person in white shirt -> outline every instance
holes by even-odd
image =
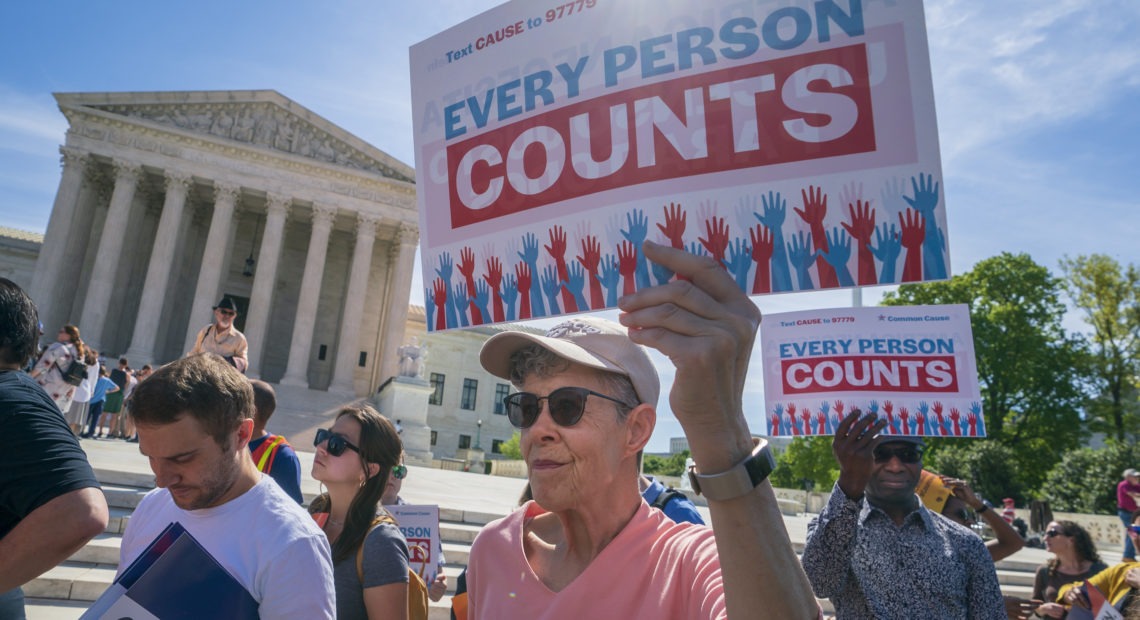
[[[145,496],[132,516],[122,542],[119,567],[121,573],[172,522],[179,522],[257,600],[262,618],[334,619],[335,603],[330,548],[326,538],[308,514],[271,479],[257,470],[246,448],[253,430],[253,390],[248,380],[218,355],[207,353],[183,358],[163,367],[137,386],[131,400],[142,454],[148,457],[158,488]]]

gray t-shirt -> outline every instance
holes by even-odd
[[[335,586],[337,615],[338,620],[368,620],[363,597],[363,588],[408,582],[409,556],[406,540],[398,528],[392,524],[384,523],[373,528],[365,538],[363,562],[363,587],[357,573],[355,553],[334,565],[333,572]]]

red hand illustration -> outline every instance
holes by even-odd
[[[945,424],[943,413],[943,404],[940,402],[934,402],[932,408],[935,414],[938,427],[936,430],[939,435],[944,434]]]
[[[770,418],[770,422],[769,435],[777,435],[779,431],[780,418],[778,414],[773,413]]]
[[[496,257],[492,257],[487,260],[487,273],[484,277],[484,279],[491,289],[493,301],[493,316],[495,322],[503,322],[505,318],[503,304],[500,292],[500,288],[502,277],[502,268],[501,261]]]
[[[811,432],[810,420],[811,422],[811,413],[809,409],[806,408],[801,411],[801,417],[803,424],[804,434],[807,435],[813,434]]]
[[[893,412],[891,409],[884,407],[887,417],[888,423],[887,427],[883,430],[884,434],[895,434],[895,417]]]
[[[829,252],[829,247],[825,231],[824,221],[827,210],[827,196],[823,194],[822,188],[811,186],[800,191],[804,207],[802,210],[797,208],[796,212],[809,226],[813,242],[813,249],[820,252]],[[834,269],[820,254],[816,259],[817,274],[819,274],[820,288],[833,288],[838,286],[838,278]]]
[[[707,238],[697,238],[700,242],[710,254],[724,268],[725,252],[729,242],[728,228],[724,218],[714,216],[706,220],[706,234]]]
[[[906,250],[902,280],[905,282],[922,281],[922,244],[925,237],[925,220],[916,210],[906,209],[904,218],[904,213],[899,213],[899,218],[901,229],[901,243]]]
[[[960,426],[960,418],[961,416],[959,410],[956,408],[951,408],[950,413],[950,418],[952,422],[953,432],[953,436],[961,436],[962,434]]]
[[[568,282],[568,269],[565,259],[565,254],[567,246],[566,235],[562,227],[557,225],[549,229],[550,245],[544,246],[546,250],[555,260],[559,282]],[[572,293],[563,285],[561,292],[563,307],[567,312],[572,312],[578,309]]]
[[[590,286],[590,304],[592,309],[599,309],[605,306],[604,296],[600,281],[597,276],[600,262],[600,245],[596,236],[590,235],[581,240],[582,254],[576,258],[586,271]]]
[[[634,276],[636,268],[636,250],[631,242],[627,241],[622,241],[617,247],[618,258],[619,262],[619,272],[622,276],[623,280],[623,294],[628,295],[636,292],[636,286]]]
[[[465,279],[468,293],[469,296],[473,295],[476,289],[474,276],[475,268],[475,259],[473,251],[470,247],[464,247],[460,254],[461,262],[457,265],[458,269]],[[480,317],[481,314],[473,300],[469,300],[468,305],[471,318]]]
[[[969,430],[969,436],[973,437],[977,437],[977,427],[978,417],[975,413],[971,412],[967,414],[967,419]]]
[[[837,414],[840,422],[842,422],[845,416],[844,411],[845,406],[842,400],[836,400],[834,403],[833,408]]]
[[[816,414],[817,427],[816,434],[821,435],[826,434],[826,426],[827,416],[821,411]]]
[[[757,224],[750,232],[750,236],[752,243],[752,259],[757,264],[752,293],[755,294],[771,292],[771,274],[770,263],[774,249],[772,231],[761,224]]]
[[[891,413],[894,407],[893,403],[890,401],[885,401],[883,404],[883,409],[889,414]]]
[[[920,436],[925,436],[925,415],[921,411],[917,411],[915,415],[916,415],[917,426],[917,430],[916,434]]]
[[[901,423],[900,430],[902,435],[910,435],[909,422],[909,410],[905,406],[900,408],[899,412],[899,416]]]
[[[671,203],[663,208],[665,215],[665,225],[657,224],[659,229],[670,241],[672,247],[676,249],[684,249],[683,233],[686,227],[686,219],[687,215],[683,210],[681,205],[676,203]]]
[[[855,204],[848,204],[851,223],[842,223],[844,227],[852,238],[856,241],[858,265],[858,285],[873,285],[877,283],[874,258],[870,249],[871,237],[875,230],[875,210],[871,208],[870,201],[857,200]]]
[[[516,279],[517,277],[520,302],[519,320],[531,318],[531,308],[529,291],[531,284],[531,274],[529,265],[524,262],[518,262],[515,267]]]
[[[448,285],[443,279],[437,277],[433,284],[433,295],[436,308],[436,330],[442,330],[447,328],[445,311],[447,306],[447,297]]]
[[[791,422],[790,426],[791,426],[793,436],[794,435],[800,435],[800,430],[796,418],[796,407],[793,403],[789,403],[787,407],[787,413]]]

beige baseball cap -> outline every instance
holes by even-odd
[[[626,328],[617,323],[600,318],[579,316],[559,324],[551,329],[543,336],[517,331],[508,331],[497,334],[485,342],[480,353],[480,361],[485,370],[498,377],[510,380],[509,361],[512,354],[525,346],[536,344],[564,359],[587,367],[615,373],[629,378],[641,402],[656,407],[660,389],[659,377],[644,347],[634,343],[629,339]]]

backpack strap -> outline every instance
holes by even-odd
[[[655,499],[651,504],[651,506],[660,510],[664,511],[666,504],[675,498],[680,497],[685,497],[683,493],[671,487],[666,487]]]
[[[253,453],[252,457],[259,471],[267,473],[271,470],[276,454],[282,445],[286,446],[290,445],[283,436],[270,434],[266,438]]]

